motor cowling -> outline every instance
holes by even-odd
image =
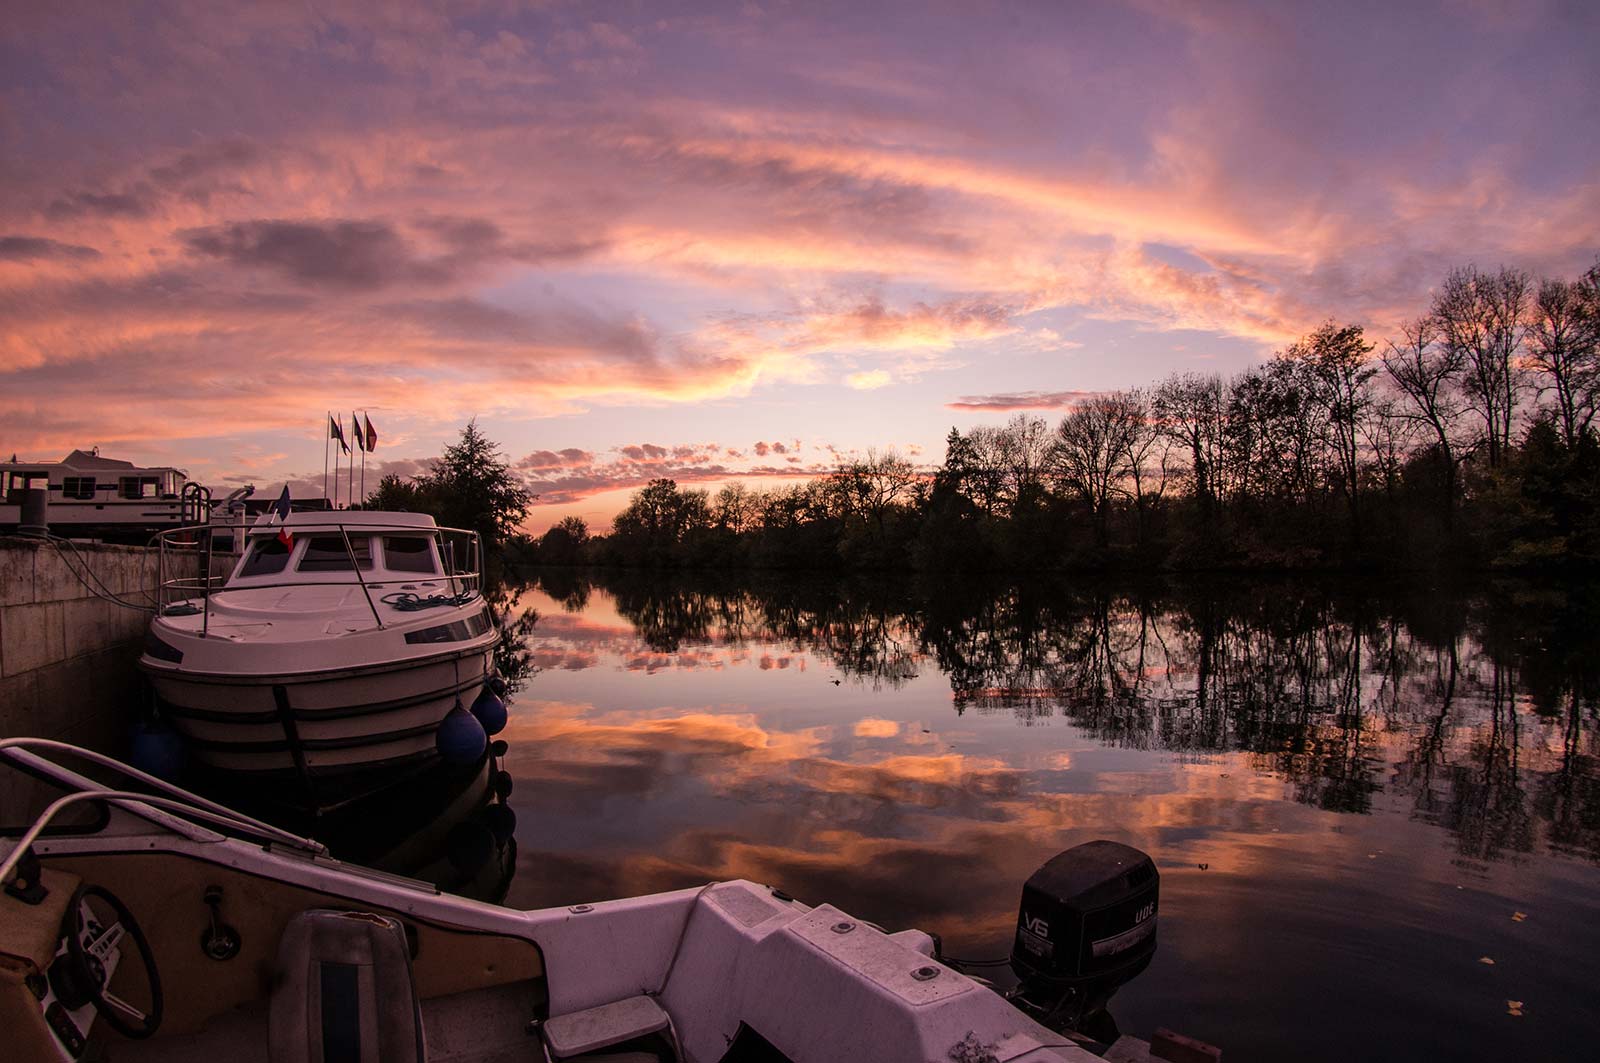
[[[1105,839],[1079,845],[1057,855],[1037,870],[1024,884],[1010,964],[1031,997],[1089,1001],[1108,998],[1111,992],[1144,969],[1155,952],[1160,877],[1150,856],[1129,846]]]

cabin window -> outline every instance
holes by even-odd
[[[355,556],[357,567],[364,571],[372,569],[371,540],[369,536],[349,536],[349,550],[343,536],[317,536],[309,539],[297,568],[298,572],[318,572],[351,571],[351,552]]]
[[[48,474],[43,472],[13,471],[8,474],[8,483],[6,491],[6,501],[11,504],[20,504],[23,500],[23,493],[30,489],[48,489]]]
[[[391,571],[437,575],[438,571],[431,538],[418,536],[384,536],[383,545],[385,567]]]
[[[125,499],[144,499],[157,497],[157,493],[159,481],[157,477],[120,477],[119,482],[119,496]]]
[[[69,499],[87,500],[95,498],[96,480],[92,477],[65,477],[63,481],[63,497]]]
[[[269,575],[280,573],[285,569],[291,549],[277,538],[256,538],[251,545],[250,551],[242,563],[238,575],[242,577]]]

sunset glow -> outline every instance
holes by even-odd
[[[1096,390],[1145,384],[1175,370],[1235,371],[1334,317],[1388,336],[1454,265],[1512,265],[1553,276],[1580,273],[1600,254],[1600,148],[1592,134],[1600,12],[1593,4],[1444,2],[1342,12],[1311,4],[803,5],[420,4],[10,5],[0,33],[0,442],[26,459],[57,459],[76,446],[148,464],[176,464],[207,484],[320,494],[325,411],[367,411],[382,437],[367,474],[416,472],[474,416],[540,496],[529,529],[575,513],[602,527],[634,488],[659,475],[704,485],[813,475],[870,446],[937,462],[949,427],[996,422],[1023,408],[1051,413]]]

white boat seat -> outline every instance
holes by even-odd
[[[367,912],[308,910],[291,919],[281,939],[278,956],[278,980],[271,997],[268,1030],[269,1059],[274,1063],[424,1063],[425,1054],[420,1012],[413,982],[409,949],[402,925],[394,918]]]
[[[654,1033],[670,1030],[670,1018],[653,998],[641,995],[548,1019],[543,1025],[542,1033],[552,1056],[558,1060],[576,1060],[596,1051]],[[635,1057],[642,1061],[654,1061],[658,1058],[650,1053],[630,1053],[600,1057],[610,1061],[625,1061]]]

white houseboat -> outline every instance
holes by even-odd
[[[127,461],[103,457],[96,451],[74,450],[60,462],[0,462],[0,533],[16,532],[24,522],[23,500],[31,488],[47,491],[49,527],[55,534],[143,542],[157,531],[200,523],[208,519],[209,492],[199,484],[190,482],[183,470],[172,467],[139,467]]]

